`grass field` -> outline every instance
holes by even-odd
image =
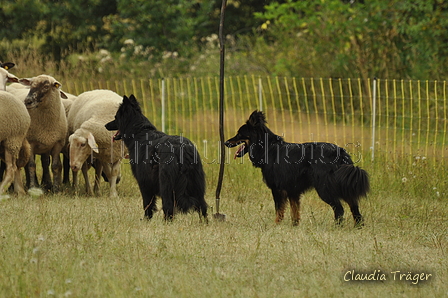
[[[210,218],[209,224],[201,223],[197,214],[177,215],[173,222],[165,223],[159,211],[151,221],[141,220],[143,213],[139,191],[127,164],[123,165],[123,178],[118,187],[120,198],[109,198],[107,185],[103,183],[103,197],[86,197],[81,189],[77,196],[69,188],[62,194],[4,199],[0,203],[0,297],[443,297],[448,295],[448,229],[448,214],[447,187],[445,169],[420,160],[413,164],[403,163],[399,160],[383,162],[378,157],[374,164],[365,161],[362,166],[370,173],[372,190],[368,198],[361,202],[361,211],[367,220],[363,229],[354,229],[350,211],[346,216],[346,224],[341,227],[334,227],[332,210],[311,191],[302,198],[302,221],[298,227],[293,227],[288,215],[282,224],[274,224],[274,207],[270,192],[263,183],[259,171],[253,168],[247,160],[242,164],[233,161],[226,166],[223,189],[221,195],[221,212],[226,214],[226,222],[218,222]],[[219,165],[204,164],[207,175],[207,200],[211,207],[210,214],[214,214],[214,195]],[[354,280],[359,273],[378,280],[364,281]]]

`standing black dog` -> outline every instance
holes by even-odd
[[[156,196],[161,197],[165,220],[172,220],[176,209],[185,213],[191,210],[197,211],[207,222],[207,205],[204,199],[205,191],[205,176],[199,155],[193,143],[189,140],[181,136],[171,136],[157,130],[155,126],[144,116],[135,97],[132,94],[129,98],[125,96],[113,120],[105,125],[107,130],[117,130],[113,140],[123,139],[124,143],[128,149],[132,172],[138,183],[143,199],[143,206],[146,218],[151,219],[156,209]]]
[[[246,124],[240,127],[236,136],[226,141],[225,145],[230,148],[241,144],[234,157],[241,157],[248,153],[250,159],[254,166],[260,168],[265,182],[272,192],[276,211],[276,222],[280,222],[283,218],[287,201],[289,198],[293,225],[297,225],[300,219],[300,195],[309,189],[315,188],[320,198],[333,208],[336,222],[341,223],[344,212],[340,199],[348,203],[354,218],[356,226],[362,225],[363,218],[359,211],[358,202],[361,197],[365,196],[369,190],[369,181],[368,174],[361,168],[354,166],[349,154],[342,148],[330,143],[306,143],[298,144],[285,142],[282,137],[276,135],[267,127],[264,113],[255,110],[250,116]]]

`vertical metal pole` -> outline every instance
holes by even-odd
[[[259,110],[262,111],[263,109],[263,105],[262,90],[262,80],[263,79],[259,78]]]
[[[373,81],[373,85],[372,100],[372,137],[371,152],[371,156],[372,162],[374,161],[375,145],[375,137],[376,117],[376,103],[377,83],[377,78],[375,77]]]
[[[227,0],[223,0],[221,10],[219,30],[220,52],[220,64],[219,99],[219,124],[220,146],[220,167],[219,171],[218,182],[216,190],[216,213],[219,214],[220,194],[222,186],[222,182],[224,173],[225,157],[224,132],[224,71],[225,51],[225,47],[223,31],[224,21],[224,14]]]
[[[162,80],[161,89],[162,87],[161,94],[161,102],[162,108],[161,106],[162,111],[161,112],[162,132],[165,132],[165,81],[163,78]]]

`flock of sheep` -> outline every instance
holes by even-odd
[[[121,141],[113,142],[111,133],[105,129],[104,125],[113,120],[116,112],[122,100],[121,96],[110,90],[94,90],[85,92],[77,96],[66,93],[61,90],[61,83],[51,76],[47,75],[41,75],[27,79],[20,79],[7,71],[15,65],[14,63],[0,63],[0,155],[3,162],[1,172],[3,178],[0,185],[0,195],[3,195],[13,182],[15,194],[22,195],[26,193],[22,180],[21,168],[25,168],[26,178],[26,187],[30,193],[40,189],[36,172],[35,155],[41,155],[42,171],[41,187],[46,190],[56,192],[60,191],[62,183],[69,183],[69,173],[71,168],[73,175],[73,184],[76,190],[78,186],[77,172],[81,170],[85,179],[86,191],[89,195],[95,194],[100,195],[99,181],[102,175],[110,184],[110,196],[117,196],[116,184],[120,178],[120,165],[125,153]],[[95,169],[95,183],[92,191],[88,176],[88,170],[92,165]],[[63,162],[60,160],[63,153]]]

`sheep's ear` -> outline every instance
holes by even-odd
[[[95,153],[99,153],[98,146],[96,143],[95,139],[92,133],[89,133],[87,140],[88,140],[88,143],[91,148]]]
[[[68,99],[67,95],[62,91],[60,91],[60,94],[61,98],[66,99]]]
[[[0,63],[0,67],[1,67],[7,70],[12,68],[16,65],[14,63],[10,62],[6,62],[4,63]]]
[[[19,83],[21,83],[21,84],[26,86],[30,86],[31,84],[32,79],[30,78],[21,78],[20,80],[19,78]]]
[[[7,82],[10,83],[18,83],[19,81],[19,79],[15,76],[9,73],[8,72],[7,78]]]

